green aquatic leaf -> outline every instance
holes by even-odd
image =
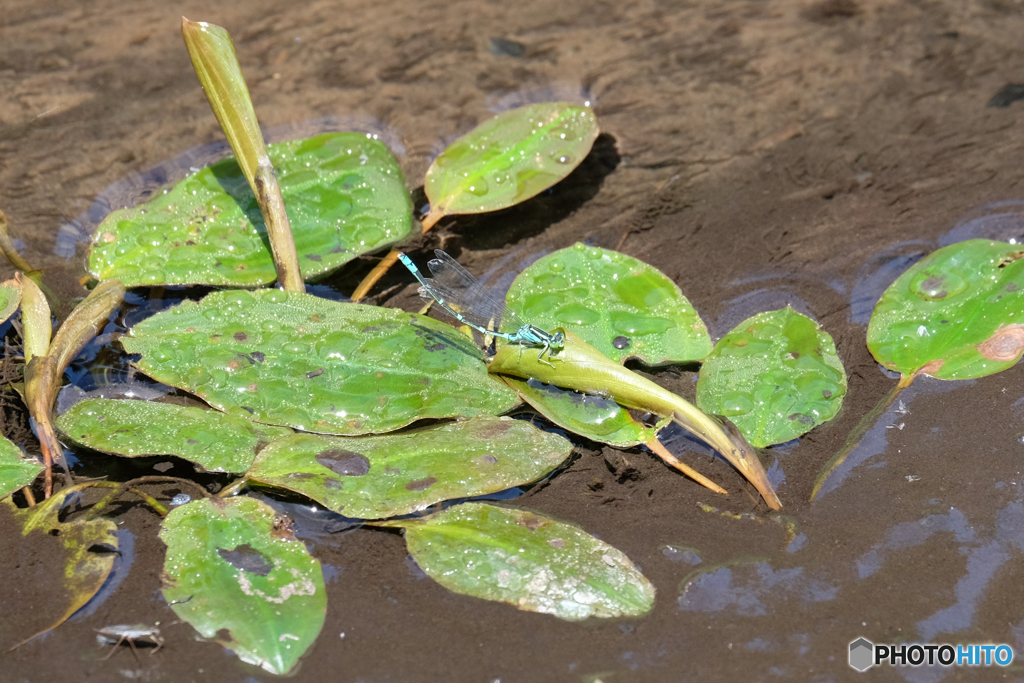
[[[233,156],[199,171],[144,204],[109,214],[97,229],[89,253],[89,271],[98,278],[119,277],[127,287],[169,284],[203,284],[252,288],[274,282],[277,276],[259,205]],[[309,279],[328,273],[361,254],[379,249],[406,237],[411,229],[411,203],[399,166],[385,145],[363,133],[327,133],[310,138],[268,145],[269,154],[278,176],[293,228],[303,277]]]
[[[1024,253],[1020,245],[986,240],[968,240],[939,249],[917,263],[905,272],[885,291],[872,314],[867,333],[868,348],[879,363],[892,370],[903,373],[905,383],[920,373],[947,380],[978,378],[1009,368],[1020,359],[1024,346]]]
[[[18,310],[22,297],[22,284],[16,279],[11,279],[0,282],[0,323],[6,322],[14,312]]]
[[[88,448],[125,457],[137,457],[149,455],[174,455],[198,464],[207,471],[241,473],[248,469],[259,449],[269,442],[292,433],[289,429],[261,424],[213,410],[140,400],[115,400],[97,398],[80,401],[56,420],[55,426],[72,441]]]
[[[279,675],[289,672],[317,638],[326,616],[326,595],[321,565],[292,534],[288,517],[279,516],[267,505],[249,497],[197,500],[174,509],[163,522],[160,538],[167,546],[162,594],[180,619],[192,625],[204,638],[212,639],[235,652],[242,660]]]
[[[847,377],[831,336],[810,319],[788,307],[780,310],[760,313],[742,322],[720,340],[702,365],[697,388],[697,405],[704,411],[725,416],[735,424],[754,447],[762,447],[791,440],[836,416],[847,388]]]
[[[328,437],[301,433],[275,442],[261,452],[247,476],[250,480],[298,492],[347,517],[373,519],[408,514],[447,499],[481,495],[536,481],[565,461],[574,446],[566,439],[534,428],[530,423],[509,418],[479,417],[464,421],[401,434],[361,437]]]
[[[30,564],[25,565],[33,569],[20,579],[26,581],[44,580],[46,584],[46,593],[55,603],[51,605],[26,605],[15,613],[28,620],[30,629],[43,628],[19,643],[15,647],[58,626],[88,602],[101,588],[109,575],[119,546],[116,525],[111,519],[101,518],[85,521],[60,522],[60,513],[71,497],[78,495],[78,487],[69,487],[58,492],[48,499],[31,508],[19,509],[8,498],[0,501],[0,505],[21,529],[29,547],[38,548],[48,545],[51,553],[56,547],[63,558],[62,567],[55,566],[40,568]],[[5,610],[16,609],[17,602],[4,598]],[[56,598],[53,594],[53,585],[55,581],[63,587]],[[28,589],[27,594],[36,595],[40,591]],[[96,547],[104,548],[105,552],[95,552]]]
[[[608,357],[620,363],[633,357],[649,365],[695,361],[703,358],[711,351],[712,345],[705,325],[690,303],[673,282],[658,270],[640,261],[617,252],[578,243],[572,247],[559,250],[535,262],[517,277],[507,296],[509,308],[529,323],[547,330],[562,327],[573,331]]]
[[[518,403],[515,393],[498,380],[488,376],[481,351],[470,340],[447,325],[422,316],[393,309],[329,301],[309,295],[272,290],[253,292],[235,290],[212,292],[199,303],[188,301],[140,322],[120,342],[129,353],[142,353],[135,365],[158,381],[190,391],[221,411],[262,422],[313,432],[352,435],[392,431],[419,419],[461,417],[504,413]]]
[[[4,498],[23,487],[31,484],[43,469],[43,465],[36,460],[27,458],[20,448],[9,440],[0,435],[0,499]]]
[[[529,511],[510,509],[479,503],[465,503],[425,517],[389,523],[404,528],[409,552],[420,567],[434,580],[454,592],[485,599],[510,603],[522,610],[551,614],[566,620],[580,620],[590,617],[617,617],[641,615],[653,607],[655,589],[628,558],[618,550],[588,534],[580,528]]]
[[[592,440],[622,448],[627,448],[655,439],[658,431],[670,421],[669,417],[661,418],[652,426],[645,425],[612,399],[565,389],[533,379],[529,380],[503,375],[503,380],[519,393],[520,397],[545,417],[563,428]]]
[[[433,162],[426,175],[424,187],[431,204],[431,213],[423,222],[430,227],[443,215],[488,212],[510,207],[532,197],[563,179],[586,157],[599,132],[594,114],[589,107],[562,103],[542,103],[507,111],[489,120],[454,142]]]

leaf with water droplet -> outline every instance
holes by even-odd
[[[89,254],[89,272],[102,279],[118,277],[127,287],[170,284],[205,284],[221,286],[252,287],[273,283],[277,277],[260,208],[233,156],[199,171],[143,204],[109,214],[95,232]],[[315,137],[268,145],[269,155],[276,169],[293,231],[303,277],[307,279],[327,274],[361,254],[381,249],[406,237],[411,229],[411,203],[399,166],[384,144],[358,133],[327,133]]]
[[[702,365],[697,388],[697,405],[704,411],[725,416],[735,424],[754,447],[762,447],[791,440],[836,416],[847,388],[847,377],[831,336],[812,320],[788,307],[780,310],[760,313],[742,322],[720,340]]]
[[[654,424],[647,426],[612,399],[561,388],[535,379],[527,380],[506,375],[501,375],[505,382],[519,393],[520,397],[545,417],[560,426],[586,438],[621,448],[627,448],[655,439],[658,431],[669,422],[670,418],[655,418]]]
[[[870,319],[867,335],[868,348],[879,363],[904,375],[905,384],[919,373],[947,380],[978,378],[1009,368],[1019,360],[1024,349],[1024,251],[1020,245],[986,240],[969,240],[941,248],[909,268],[882,295]]]
[[[4,498],[19,489],[32,483],[43,468],[42,464],[35,460],[27,458],[19,447],[6,438],[0,436],[0,499]]]
[[[28,548],[44,557],[61,556],[63,565],[40,567],[32,562],[20,562],[13,576],[5,575],[0,583],[0,598],[7,614],[17,614],[20,634],[33,633],[19,643],[2,643],[3,649],[16,647],[58,626],[88,602],[101,588],[110,574],[118,548],[117,525],[109,518],[61,522],[61,512],[71,499],[78,496],[80,487],[69,487],[58,492],[48,499],[30,508],[18,509],[9,497],[0,502],[0,523],[19,527],[25,539],[23,548],[4,548],[5,553],[28,557]],[[25,598],[41,594],[48,596],[44,604]]]
[[[162,594],[178,617],[193,626],[200,635],[234,651],[241,659],[278,675],[288,673],[317,638],[326,616],[326,594],[320,562],[309,555],[305,545],[292,534],[288,517],[279,516],[266,504],[248,497],[199,500],[174,508],[163,521],[160,538],[167,546]]]
[[[617,617],[643,615],[653,607],[655,589],[630,560],[620,551],[588,534],[579,527],[525,510],[510,509],[479,503],[465,503],[428,516],[388,523],[404,528],[409,552],[420,567],[434,580],[454,592],[485,599],[510,603],[522,610],[550,614],[573,621],[594,617]]]
[[[96,398],[80,401],[57,419],[55,425],[68,439],[88,448],[125,457],[139,457],[149,455],[174,455],[198,464],[207,471],[241,473],[249,468],[258,450],[268,443],[292,433],[289,429],[261,424],[213,410],[140,400],[112,400]]]
[[[275,442],[261,452],[246,477],[252,481],[296,491],[320,503],[327,508],[350,517],[372,519],[408,514],[443,500],[487,494],[536,481],[565,461],[572,449],[572,443],[560,436],[542,431],[527,422],[507,418],[479,417],[465,421],[400,434],[364,437],[328,437],[301,433]]]
[[[671,280],[652,266],[617,252],[578,243],[572,247],[559,250],[540,259],[519,274],[508,293],[508,308],[530,323],[547,330],[562,327],[571,330],[608,357],[620,362],[633,357],[649,365],[695,361],[703,358],[711,351],[712,345],[706,327],[691,304]]]
[[[22,296],[22,285],[14,278],[0,282],[0,323],[6,322],[14,312],[18,310]]]
[[[470,340],[447,325],[423,316],[392,309],[331,301],[308,295],[274,290],[251,292],[237,290],[212,292],[200,302],[187,301],[138,323],[120,342],[129,353],[142,353],[135,366],[159,381],[192,392],[217,409],[255,421],[321,433],[355,435],[391,431],[421,419],[503,414],[518,403],[515,393],[497,379],[488,376],[482,353]]]
[[[510,207],[534,196],[563,179],[585,158],[598,134],[596,120],[591,108],[562,102],[535,104],[501,113],[454,142],[433,162],[426,175],[424,187],[431,204],[431,213],[424,223],[429,226],[445,215],[488,212]]]

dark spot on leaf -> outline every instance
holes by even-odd
[[[252,364],[262,364],[265,360],[266,357],[264,353],[256,351],[251,353],[246,356]]]
[[[401,469],[392,467],[389,465],[385,465],[385,473],[391,475],[397,475],[401,474]]]
[[[272,564],[266,560],[263,554],[248,544],[243,544],[230,551],[220,548],[216,549],[220,557],[233,566],[238,569],[262,576],[267,576],[273,568]]]
[[[287,476],[291,479],[295,479],[302,480],[315,478],[316,475],[306,472],[292,472]]]
[[[336,474],[344,476],[361,476],[367,474],[370,470],[370,463],[366,456],[359,453],[341,449],[328,449],[316,455],[316,461]]]
[[[307,254],[306,257],[308,259],[315,262],[320,262],[322,261],[322,257],[320,255],[314,254]]]
[[[254,382],[248,385],[247,388],[248,391],[254,393],[258,390],[258,384]]]
[[[102,421],[106,419],[106,416],[104,415],[100,415],[96,417],[97,421]]]
[[[791,359],[799,359],[801,355],[800,353],[795,351],[791,351],[788,355],[789,355]]]
[[[1019,286],[1012,282],[1007,284],[1005,288],[1007,292],[1014,292],[1019,290]]]
[[[238,342],[244,342],[248,340],[248,335],[243,332],[236,332],[232,337]]]
[[[533,531],[545,526],[546,522],[542,517],[529,512],[524,511],[519,516],[517,520],[517,524]]]
[[[241,406],[240,405],[241,409],[248,411],[251,415],[255,413],[255,410],[253,408],[245,406]]]
[[[343,487],[343,482],[340,480],[332,478],[329,478],[324,481],[324,487],[329,490],[341,490]]]
[[[193,444],[198,443],[198,441],[194,439],[190,438],[189,437],[186,441],[187,444]]]
[[[227,365],[228,368],[233,370],[237,370],[241,367],[240,363],[236,360],[231,360]]]
[[[564,540],[560,538],[552,539],[547,541],[548,545],[557,549],[561,549],[565,544]]]
[[[308,317],[309,321],[317,323],[321,321],[323,317],[322,315],[317,313],[318,314],[313,314]]]
[[[426,386],[428,386],[432,383],[429,377],[422,377],[419,381],[420,381],[420,383]]]
[[[631,339],[627,337],[623,336],[618,336],[613,339],[612,344],[615,348],[621,350],[625,349],[629,347],[631,343]]]
[[[216,342],[223,335],[219,334],[215,334],[211,335],[210,340],[212,342]]]
[[[221,261],[217,261],[215,264],[215,267],[222,267],[222,265],[223,265]]]
[[[491,455],[485,455],[478,458],[478,461],[483,464],[495,464],[498,462],[497,458]]]
[[[788,419],[792,421],[796,421],[804,425],[812,425],[814,421],[810,415],[799,413],[795,413],[790,415]]]
[[[942,320],[941,319],[940,324],[948,324],[949,321],[947,320]]]
[[[823,388],[822,393],[823,398],[827,399],[830,398],[833,394],[833,392],[829,390],[824,390]]]
[[[189,246],[193,246],[197,243],[192,240],[188,240],[184,243]]]
[[[1014,361],[1019,357],[1024,346],[1024,325],[1018,324],[1009,324],[1001,327],[989,338],[975,347],[984,358],[995,361],[1002,362]]]
[[[334,247],[329,253],[333,254],[340,253],[348,250],[343,247],[339,246]]]
[[[324,370],[323,368],[319,368],[316,370],[305,373],[307,378],[313,378],[323,374]]]
[[[409,482],[405,485],[405,489],[412,491],[421,491],[427,489],[434,484],[438,480],[434,477],[428,477],[423,479]]]
[[[494,438],[504,433],[513,427],[513,423],[511,420],[494,421],[477,431],[477,436],[482,439],[489,440]]]
[[[446,344],[440,343],[436,343],[438,344],[433,344],[425,347],[425,351],[432,352],[441,351],[446,348]]]

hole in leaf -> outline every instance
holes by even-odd
[[[260,552],[248,544],[243,544],[230,551],[220,548],[216,549],[220,557],[236,568],[262,576],[267,576],[273,567]]]

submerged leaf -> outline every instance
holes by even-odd
[[[575,526],[524,510],[508,509],[480,503],[465,503],[419,519],[396,521],[391,525],[404,527],[408,550],[419,566],[434,580],[454,592],[512,604],[523,610],[551,614],[567,620],[580,620],[590,617],[639,616],[652,608],[656,590],[624,554]]]
[[[0,435],[0,499],[4,498],[19,489],[32,483],[43,468],[42,464],[37,461],[26,458],[18,446]]]
[[[195,173],[143,205],[110,213],[96,230],[89,255],[89,271],[98,278],[118,277],[129,287],[168,284],[201,284],[254,287],[271,283],[277,276],[259,206],[235,159],[229,158]],[[404,238],[411,231],[411,204],[400,169],[387,148],[378,141],[358,133],[328,133],[310,138],[268,145],[270,157],[277,172],[293,228],[302,276],[307,279],[328,273],[363,253],[377,250]]]
[[[562,327],[573,331],[608,357],[619,362],[634,357],[649,365],[701,360],[711,351],[712,346],[706,327],[691,304],[672,281],[652,266],[617,252],[578,243],[572,247],[559,250],[535,262],[518,276],[508,293],[508,307],[529,323],[547,330]]]
[[[46,623],[41,630],[22,641],[18,645],[58,626],[88,602],[101,588],[111,571],[118,546],[115,523],[106,517],[85,521],[60,522],[60,512],[71,497],[78,495],[77,488],[71,487],[62,490],[34,507],[19,509],[8,499],[2,500],[0,504],[21,528],[22,535],[29,538],[25,542],[33,545],[52,544],[59,547],[63,567],[49,566],[35,569],[25,579],[30,581],[44,576],[48,586],[47,595],[53,600],[52,584],[55,579],[63,584],[63,591],[57,599],[61,601],[57,610],[60,616],[55,619],[48,609],[38,605],[26,605],[27,611],[34,614],[36,609],[42,609]],[[11,609],[12,602],[4,600],[5,609]],[[103,548],[105,552],[96,552],[96,547]],[[12,552],[10,548],[5,548],[4,553]],[[38,628],[40,624],[33,623],[33,628]]]
[[[492,493],[537,480],[561,464],[572,451],[572,443],[557,435],[544,432],[526,422],[509,418],[481,417],[403,434],[361,437],[327,437],[302,433],[274,442],[261,452],[247,476],[250,480],[299,492],[330,509],[350,517],[372,519],[408,514],[443,500]]]
[[[629,411],[618,404],[613,399],[565,389],[533,379],[527,380],[506,375],[501,375],[505,382],[519,393],[520,397],[545,417],[563,428],[592,440],[623,448],[631,447],[655,439],[659,430],[667,424],[670,418],[660,418],[651,426],[646,426],[631,415]]]
[[[249,420],[212,410],[139,400],[112,400],[97,398],[80,401],[57,419],[55,426],[71,440],[88,448],[125,457],[137,457],[149,455],[174,455],[198,464],[207,471],[241,473],[249,468],[258,450],[269,442],[292,433],[289,429],[259,424]]]
[[[697,405],[704,411],[725,416],[737,426],[753,446],[762,447],[791,440],[836,416],[847,388],[847,377],[831,336],[810,319],[788,307],[780,310],[760,313],[742,322],[718,342],[702,366],[697,389]]]
[[[136,366],[158,381],[188,390],[222,411],[254,420],[313,432],[353,435],[395,430],[419,419],[459,417],[504,413],[518,402],[515,394],[499,381],[488,377],[482,354],[472,342],[449,327],[430,318],[393,309],[334,302],[303,294],[271,290],[261,292],[215,291],[198,303],[189,301],[138,323],[121,342],[128,352],[143,354]]]
[[[876,306],[869,323],[867,341],[870,352],[885,367],[904,374],[904,382],[918,373],[946,380],[978,378],[1006,369],[1019,360],[1024,350],[1024,255],[1020,245],[986,240],[968,240],[939,249],[909,268],[885,292]]]
[[[160,537],[167,546],[163,595],[179,618],[193,626],[205,638],[212,639],[234,651],[242,660],[279,675],[289,672],[318,636],[326,615],[326,594],[320,562],[309,555],[303,543],[291,534],[287,517],[277,517],[269,506],[249,497],[197,500],[174,509],[164,521]]]
[[[576,168],[586,156],[598,134],[596,120],[591,108],[564,103],[542,103],[507,111],[482,124],[450,145],[432,164],[426,175],[424,187],[431,204],[431,217],[426,221],[430,225],[443,215],[487,212],[507,208],[532,197],[558,182]]]

